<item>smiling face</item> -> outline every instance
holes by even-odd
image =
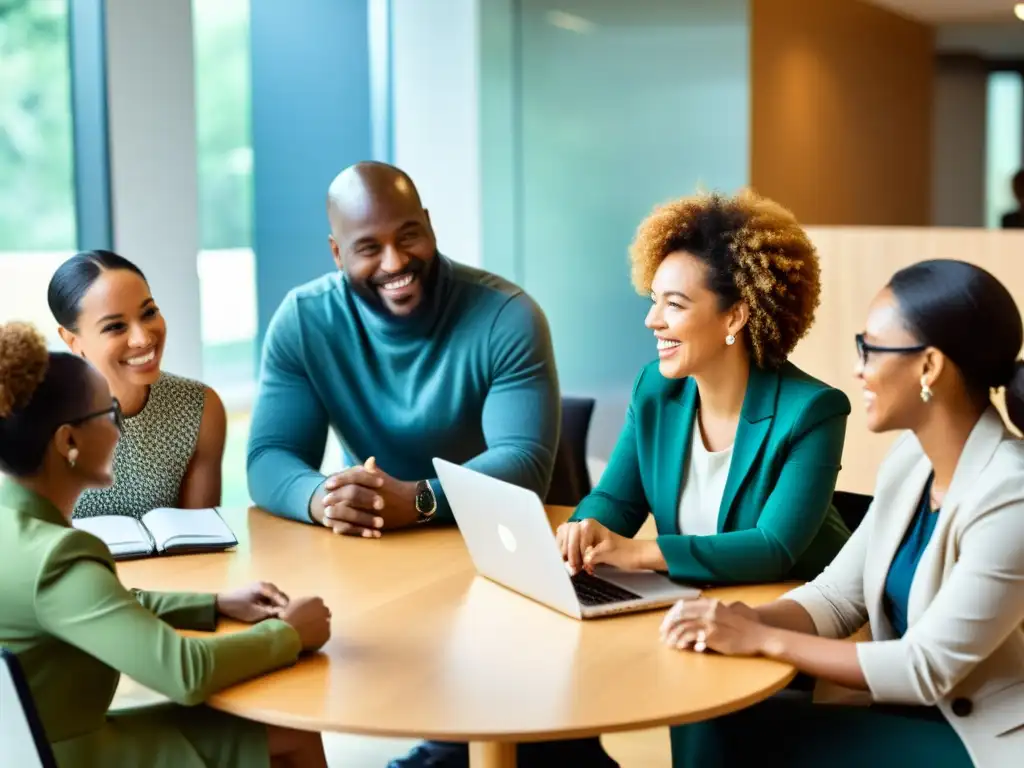
[[[61,335],[74,353],[84,356],[105,378],[113,392],[122,392],[132,388],[151,385],[159,378],[161,358],[166,338],[166,324],[144,279],[129,269],[103,270],[82,297],[76,330],[61,329]]]
[[[403,176],[394,176],[377,185],[376,189],[365,189],[360,196],[351,195],[333,211],[331,218],[332,228],[330,243],[336,265],[343,271],[355,291],[370,301],[378,302],[394,316],[410,315],[422,302],[426,280],[436,255],[436,242],[427,211],[422,206],[413,186]]]
[[[859,356],[855,373],[862,385],[868,428],[874,432],[908,429],[913,429],[920,419],[924,403],[921,398],[921,378],[929,371],[929,351],[915,348],[923,345],[905,326],[897,301],[889,289],[885,289],[876,296],[870,307],[863,336],[865,349]]]
[[[664,377],[676,379],[697,374],[720,359],[730,349],[725,338],[731,334],[738,337],[746,318],[746,309],[742,302],[722,312],[718,295],[707,287],[706,266],[690,253],[679,251],[669,254],[659,265],[651,285],[652,306],[644,324],[654,332],[657,343],[660,372]],[[737,337],[736,349],[742,346]]]

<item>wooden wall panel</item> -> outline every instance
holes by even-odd
[[[876,469],[896,435],[873,435],[866,430],[861,390],[854,376],[856,357],[854,335],[862,331],[868,304],[896,270],[919,261],[936,258],[958,259],[979,265],[993,273],[1010,289],[1020,307],[1024,309],[1024,233],[950,228],[873,228],[811,227],[807,229],[819,252],[822,264],[822,299],[814,327],[794,353],[793,362],[809,373],[845,391],[852,400],[853,412],[848,423],[843,469],[839,481],[839,488],[870,493],[873,489]],[[991,328],[990,333],[999,333],[1001,329]]]
[[[751,0],[751,119],[751,186],[793,210],[801,221],[814,225],[871,226],[926,226],[931,224],[931,149],[933,137],[934,35],[932,28],[859,0]]]

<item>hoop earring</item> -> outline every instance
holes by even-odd
[[[925,376],[922,376],[921,381],[921,390],[920,397],[924,403],[928,403],[932,399],[933,393],[928,384]]]
[[[725,343],[729,346],[734,345],[736,340],[735,335],[730,334],[725,337]]]
[[[73,469],[76,465],[77,460],[79,453],[77,448],[71,448],[68,453],[67,460],[68,466]]]

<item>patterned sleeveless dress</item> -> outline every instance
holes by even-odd
[[[73,518],[113,514],[140,517],[154,508],[178,506],[182,480],[196,447],[205,401],[205,387],[202,383],[164,373],[151,387],[147,402],[139,413],[124,419],[124,430],[115,450],[113,462],[114,483],[108,488],[86,490],[76,504]]]

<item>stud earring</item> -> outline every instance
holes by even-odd
[[[76,464],[79,453],[77,448],[71,448],[68,453],[67,460],[68,466],[73,469],[76,465]]]
[[[734,335],[730,334],[728,336],[727,334],[725,341],[727,345],[731,346],[735,344],[736,339]]]
[[[920,397],[924,403],[928,403],[932,399],[933,393],[928,384],[925,376],[922,376],[921,381],[921,390]]]

